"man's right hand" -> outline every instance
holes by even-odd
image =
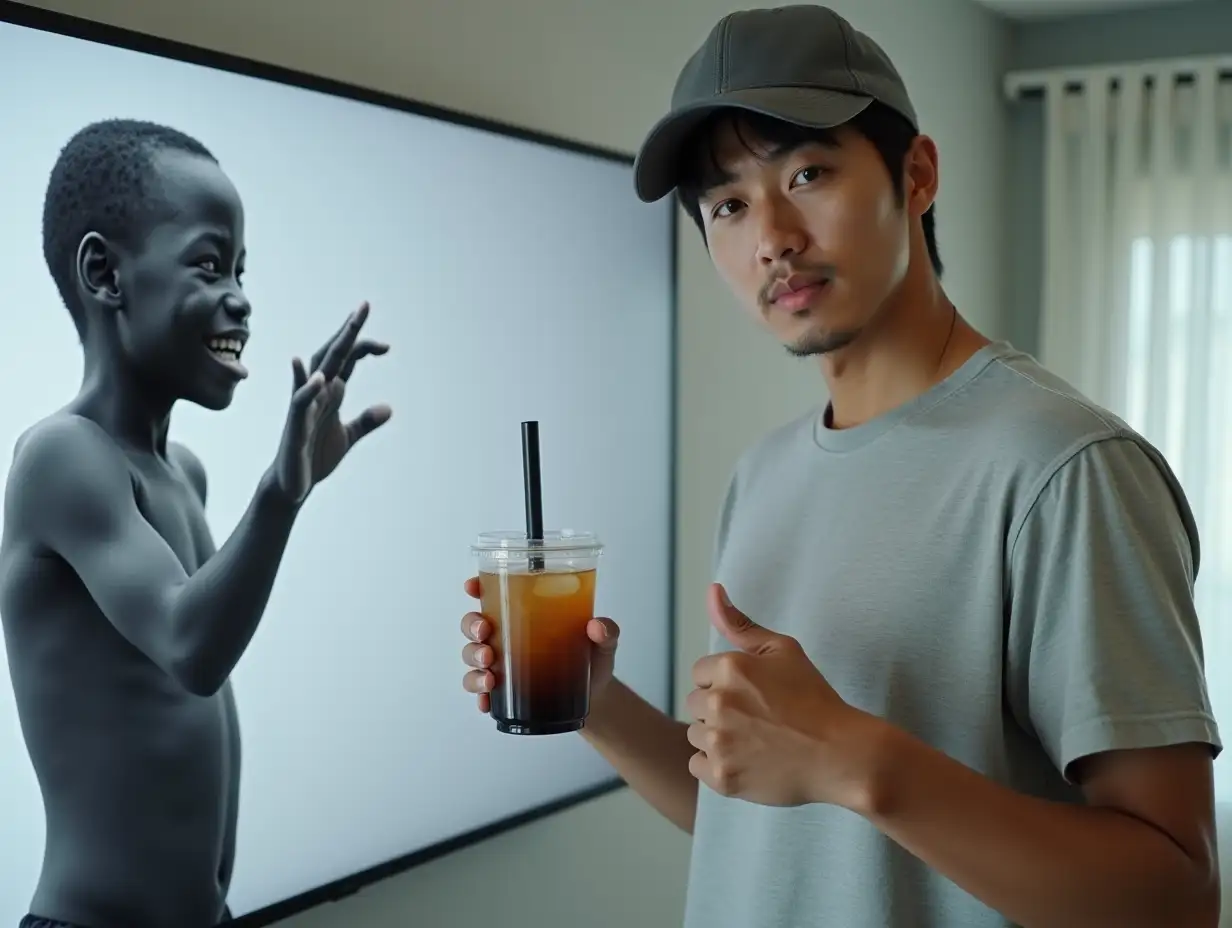
[[[469,640],[462,650],[463,661],[469,669],[463,676],[463,689],[478,696],[478,708],[483,713],[490,712],[490,693],[497,681],[491,668],[494,660],[494,650],[487,642],[493,631],[493,623],[476,610],[464,614],[461,625],[463,635]],[[592,644],[591,687],[590,695],[592,704],[612,678],[619,631],[618,625],[609,618],[593,618],[588,624],[586,630]],[[477,576],[466,580],[464,588],[468,596],[478,600],[480,596],[480,581]]]

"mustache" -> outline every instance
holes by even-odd
[[[797,263],[775,265],[759,289],[758,296],[760,304],[767,307],[774,298],[778,296],[785,283],[793,278],[798,278],[798,286],[805,286],[834,278],[836,269],[831,264],[808,264]]]

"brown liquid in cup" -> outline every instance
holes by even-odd
[[[488,641],[495,654],[491,669],[497,681],[491,693],[491,714],[501,732],[530,735],[564,733],[582,728],[589,709],[591,644],[585,629],[594,612],[596,569],[570,572],[559,570],[502,573],[480,572],[481,610],[495,628]]]

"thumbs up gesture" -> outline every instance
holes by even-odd
[[[734,606],[720,584],[712,585],[707,596],[711,622],[735,650],[704,656],[693,665],[694,688],[685,705],[696,721],[688,729],[688,740],[698,751],[690,760],[690,772],[704,785],[725,796],[773,806],[829,803],[856,810],[864,804],[864,792],[872,781],[881,721],[847,704],[818,671],[796,639],[763,628]]]

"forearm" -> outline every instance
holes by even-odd
[[[247,647],[264,613],[299,508],[278,491],[274,479],[268,474],[263,477],[246,512],[224,545],[178,590],[171,607],[171,624],[178,647],[179,676],[194,692],[213,693],[225,682]]]
[[[1218,875],[1212,858],[1196,859],[1162,831],[1141,820],[1115,810],[1045,801],[1009,790],[903,732],[886,727],[877,736],[884,746],[860,812],[878,829],[927,864],[1023,928],[1173,928],[1214,928],[1218,919]]]
[[[605,687],[600,699],[596,700],[582,734],[615,768],[624,781],[659,812],[684,831],[692,834],[698,791],[697,781],[689,771],[689,760],[695,750],[687,740],[687,725],[668,716],[648,703],[618,680],[613,680]]]

